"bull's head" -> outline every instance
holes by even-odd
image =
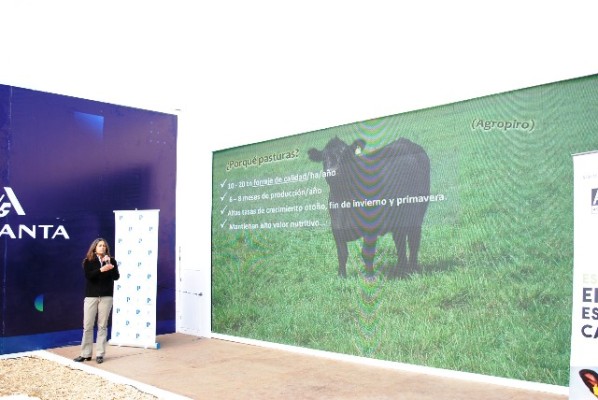
[[[309,157],[312,161],[319,162],[323,162],[323,170],[325,171],[336,172],[342,163],[342,160],[348,157],[354,157],[357,151],[363,150],[365,146],[365,141],[362,139],[355,140],[352,145],[348,145],[337,137],[335,137],[329,141],[323,150],[318,150],[312,147],[308,152]]]

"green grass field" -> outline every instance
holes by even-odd
[[[571,326],[571,303],[573,263],[572,154],[598,149],[598,77],[587,77],[309,133],[214,153],[213,167],[212,254],[212,328],[214,332],[272,342],[393,361],[559,385],[568,385]],[[424,221],[422,243],[419,255],[421,271],[403,280],[387,280],[381,273],[375,281],[364,280],[360,240],[349,244],[348,278],[337,277],[338,263],[327,210],[252,214],[272,207],[328,204],[328,186],[323,178],[262,187],[238,186],[239,182],[314,173],[323,168],[306,157],[309,147],[322,148],[335,135],[349,143],[360,136],[374,149],[403,136],[425,147],[431,161],[432,194],[443,194],[444,201],[431,202]],[[380,272],[397,261],[393,242],[389,235],[380,238],[374,266]],[[318,221],[319,228],[260,228],[264,222],[290,223],[299,220]],[[270,197],[280,190],[310,189],[314,194],[276,199]],[[249,160],[285,152],[295,157],[255,165]],[[257,224],[256,229],[230,229],[230,224]],[[485,129],[480,121],[502,123],[503,127]],[[253,200],[229,201],[239,195],[251,195]],[[517,129],[505,129],[506,122],[524,124]],[[249,212],[245,215],[228,214],[232,211]],[[239,161],[229,171],[230,160]]]

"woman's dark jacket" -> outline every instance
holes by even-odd
[[[114,286],[114,281],[119,279],[120,275],[117,263],[115,259],[111,257],[111,263],[115,267],[109,271],[101,272],[100,269],[104,263],[103,264],[96,256],[94,259],[90,261],[86,259],[83,262],[83,267],[86,280],[85,293],[85,297],[94,297],[113,296]]]

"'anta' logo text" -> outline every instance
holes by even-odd
[[[25,237],[45,239],[55,239],[61,237],[64,239],[71,239],[63,225],[54,226],[50,224],[28,225],[20,224],[14,228],[8,224],[0,225],[0,238],[6,236],[12,239],[21,239]],[[26,215],[25,211],[15,193],[11,187],[4,187],[4,193],[0,193],[0,219],[13,212],[20,216]]]

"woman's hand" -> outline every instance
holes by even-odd
[[[102,266],[101,265],[100,272],[105,272],[110,270],[114,268],[114,267],[110,262],[110,257],[107,255],[106,255],[102,258],[102,262],[106,262],[106,264]]]
[[[110,270],[114,268],[114,265],[110,264],[106,264],[100,268],[100,272],[105,272]]]

